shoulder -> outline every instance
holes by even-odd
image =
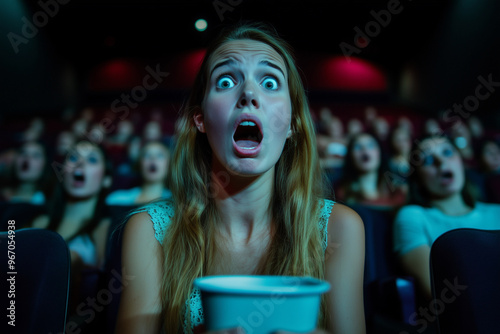
[[[163,241],[167,228],[170,224],[170,223],[174,214],[173,202],[162,200],[147,204],[133,211],[130,216],[130,220],[145,220],[148,222],[147,225],[154,230],[154,235],[157,241],[161,244]]]
[[[479,202],[479,201],[475,203],[475,209],[481,212],[489,211],[492,212],[500,212],[500,204],[495,203],[491,203]]]
[[[123,204],[123,202],[133,202],[133,201],[138,194],[138,189],[140,188],[135,187],[137,188],[126,189],[122,189],[116,190],[110,193],[106,198],[106,204],[111,205],[119,204]]]
[[[347,206],[336,202],[332,209],[328,222],[328,234],[336,239],[341,239],[345,241],[349,241],[364,240],[364,228],[363,221],[357,212]]]
[[[155,233],[152,222],[151,218],[147,212],[137,212],[130,215],[128,219],[124,228],[124,238],[128,237],[133,239],[145,242],[153,242],[155,239]]]
[[[398,210],[396,214],[396,220],[400,218],[412,218],[421,216],[425,214],[428,210],[429,209],[418,205],[405,205]]]
[[[47,215],[40,215],[34,219],[30,227],[35,228],[39,228],[46,229],[48,226],[50,222],[49,216]]]

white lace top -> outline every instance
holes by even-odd
[[[174,214],[174,210],[170,203],[166,201],[161,201],[159,202],[151,203],[137,209],[132,213],[144,212],[148,213],[153,223],[155,233],[155,237],[161,245],[162,244],[168,227]],[[204,323],[204,318],[201,300],[201,292],[197,287],[193,287],[192,291],[189,298],[186,302],[186,313],[184,320],[183,332],[186,333],[192,332],[187,330],[187,314],[188,310],[191,310],[190,322],[192,329]],[[326,251],[328,243],[327,226],[331,211],[335,202],[325,199],[324,204],[320,212],[319,221],[320,230],[323,231],[323,251]]]

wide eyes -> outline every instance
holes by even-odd
[[[269,90],[277,90],[279,86],[278,83],[278,82],[275,78],[271,77],[267,77],[263,80],[262,85],[263,87]]]
[[[455,153],[454,149],[450,147],[443,147],[439,155],[442,157],[446,157],[447,158],[452,157]],[[434,154],[426,154],[423,159],[423,165],[425,166],[429,166],[434,164],[435,162],[435,158]]]
[[[217,88],[222,89],[228,89],[234,87],[235,84],[231,77],[227,76],[222,76],[217,79],[217,83],[216,84]]]
[[[216,86],[217,88],[222,90],[229,89],[235,86],[236,82],[230,75],[224,74],[218,78],[216,82]],[[267,90],[277,90],[279,87],[279,80],[274,77],[270,76],[266,76],[262,81],[261,85]]]

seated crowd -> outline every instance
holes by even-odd
[[[499,133],[482,127],[481,121],[474,117],[451,124],[441,124],[437,118],[422,119],[421,124],[414,124],[408,118],[401,116],[391,124],[373,108],[368,107],[363,118],[341,119],[327,108],[322,108],[316,116],[317,145],[323,169],[338,202],[351,206],[362,206],[394,213],[394,257],[400,261],[402,271],[414,277],[423,300],[431,299],[428,260],[431,245],[438,236],[452,228],[465,227],[500,229],[500,225],[495,220],[500,213],[500,156]],[[69,314],[77,317],[76,306],[90,294],[95,293],[98,280],[87,280],[89,271],[100,272],[105,271],[110,236],[117,225],[113,221],[111,207],[122,206],[128,209],[171,196],[166,182],[173,139],[167,131],[160,112],[152,112],[150,119],[141,119],[137,115],[118,122],[113,132],[107,133],[96,121],[97,115],[90,109],[86,109],[67,127],[60,125],[55,132],[44,130],[44,120],[37,118],[14,136],[15,140],[11,147],[2,147],[0,154],[0,178],[2,182],[0,193],[3,208],[21,203],[39,208],[30,215],[23,212],[23,221],[17,221],[17,228],[30,227],[51,229],[59,233],[67,243],[71,253],[72,283]]]

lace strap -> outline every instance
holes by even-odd
[[[135,210],[131,214],[142,212],[147,212],[151,219],[155,233],[155,237],[160,244],[162,244],[168,227],[174,214],[174,210],[172,204],[166,201],[160,201],[156,202],[150,203]]]
[[[327,199],[324,199],[323,205],[320,211],[319,218],[319,227],[321,232],[322,230],[323,240],[322,245],[324,253],[326,250],[328,246],[328,228],[327,230],[329,218],[331,214],[332,209],[335,202]]]

